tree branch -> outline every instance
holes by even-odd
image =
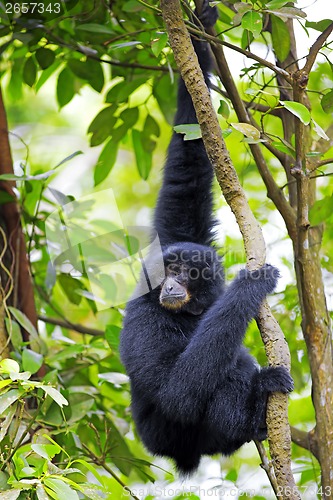
[[[78,333],[91,335],[94,336],[104,336],[105,331],[96,329],[83,326],[79,324],[73,323],[67,320],[58,319],[58,318],[47,317],[43,315],[39,315],[37,319],[45,323],[50,324],[78,332]]]
[[[35,327],[37,330],[37,317],[29,263],[26,251],[25,240],[21,225],[20,216],[20,212],[16,197],[13,189],[15,186],[15,181],[1,181],[0,185],[0,189],[6,192],[11,196],[13,200],[2,205],[0,210],[7,232],[8,245],[12,251],[14,284],[14,293],[12,299],[17,296],[18,304],[13,303],[17,307],[24,313]],[[8,129],[6,112],[2,96],[1,86],[0,89],[0,174],[13,174],[13,165],[8,134]],[[23,331],[23,337],[25,341],[29,341],[29,337],[28,332]]]
[[[163,17],[165,22],[171,46],[173,50],[176,62],[182,77],[191,96],[200,126],[205,147],[226,200],[234,213],[243,236],[248,266],[251,270],[263,265],[265,259],[265,244],[260,227],[249,207],[245,194],[241,186],[223,139],[220,127],[201,70],[182,16],[179,0],[162,0],[161,4]],[[276,393],[269,398],[267,420],[270,448],[277,481],[279,488],[289,492],[289,500],[300,499],[291,470],[290,432],[287,413],[287,396]],[[289,366],[289,352],[283,335],[266,302],[260,310],[260,327],[270,364],[284,364]]]
[[[291,438],[294,443],[303,448],[309,451],[319,460],[318,443],[316,439],[315,433],[315,429],[308,432],[299,429],[295,427],[291,426],[290,428],[291,432]]]
[[[290,74],[285,70],[277,66],[249,51],[241,48],[237,46],[225,41],[218,38],[215,32],[213,35],[208,29],[206,33],[196,27],[195,29],[190,22],[187,30],[194,35],[198,35],[205,39],[211,43],[211,45],[215,44],[224,46],[242,54],[243,55],[248,58],[259,62],[262,66],[266,67],[272,71],[277,75],[282,76],[288,83],[292,84],[292,78]]]
[[[311,47],[308,55],[306,59],[306,62],[302,70],[304,72],[308,74],[309,75],[312,68],[314,64],[319,51],[322,47],[326,40],[329,36],[333,30],[333,21],[319,36]]]

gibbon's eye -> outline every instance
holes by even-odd
[[[180,266],[176,264],[171,264],[167,266],[166,272],[167,276],[179,276],[181,273],[182,275],[182,270]]]

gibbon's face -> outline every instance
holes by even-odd
[[[166,276],[161,286],[161,290],[159,299],[161,305],[167,309],[174,311],[179,311],[184,305],[190,301],[191,296],[189,290],[189,268],[184,264],[176,263],[172,263],[166,266],[165,271]]]
[[[183,242],[167,247],[163,254],[165,273],[160,289],[159,302],[162,307],[174,313],[185,312],[194,315],[200,315],[205,310],[210,307],[222,290],[224,279],[223,268],[221,264],[221,260],[212,247],[197,244],[188,242]]]

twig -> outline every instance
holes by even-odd
[[[306,59],[306,63],[301,71],[305,72],[305,73],[309,74],[314,64],[319,51],[322,47],[324,43],[329,36],[333,30],[333,21],[319,36],[311,47],[308,55]]]
[[[271,461],[269,461],[265,448],[262,442],[256,441],[254,441],[258,452],[261,459],[261,466],[265,471],[266,473],[273,490],[276,496],[278,497],[278,486],[275,475],[273,466],[272,465]]]
[[[123,490],[130,494],[131,497],[135,500],[140,500],[131,490],[118,476],[106,463],[103,459],[94,454],[83,442],[82,445],[85,450],[86,450],[91,459],[95,464],[103,467],[118,483],[122,486]]]
[[[308,432],[301,430],[295,427],[291,426],[291,437],[293,442],[299,446],[309,451],[319,460],[318,445],[318,441],[317,443],[315,432],[315,428]]]
[[[39,314],[38,319],[43,322],[54,325],[59,326],[66,329],[75,331],[82,334],[86,334],[94,336],[104,336],[104,332],[105,331],[92,328],[81,326],[83,325],[72,323],[67,320],[63,320],[55,318],[47,317]]]
[[[268,68],[276,74],[284,78],[288,83],[292,84],[292,78],[290,74],[285,70],[280,68],[266,60],[247,50],[241,48],[228,42],[219,39],[215,34],[213,35],[208,32],[203,32],[197,28],[193,28],[191,24],[188,28],[188,31],[193,34],[198,35],[205,39],[211,43],[221,45],[240,53],[246,57],[255,60],[263,66]]]

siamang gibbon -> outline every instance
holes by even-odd
[[[225,286],[222,263],[213,245],[212,185],[213,170],[201,139],[187,140],[180,134],[174,133],[169,147],[163,182],[155,211],[154,224],[162,246],[165,275],[160,285],[146,294],[129,302],[126,311],[120,346],[121,358],[130,378],[132,403],[131,409],[138,433],[148,450],[154,454],[173,458],[180,473],[189,474],[197,468],[202,455],[231,454],[246,442],[265,439],[267,430],[265,420],[268,393],[279,391],[286,393],[292,390],[293,382],[285,367],[261,367],[241,344],[248,324],[257,315],[263,299],[275,289],[279,272],[276,268],[266,265],[255,271],[242,270],[232,284]],[[184,83],[180,78],[178,93],[178,108],[174,124],[197,124],[196,113]],[[210,53],[206,41],[192,39],[207,84],[209,85]],[[216,22],[216,8],[211,8],[206,0],[200,18],[201,22],[206,28]]]

